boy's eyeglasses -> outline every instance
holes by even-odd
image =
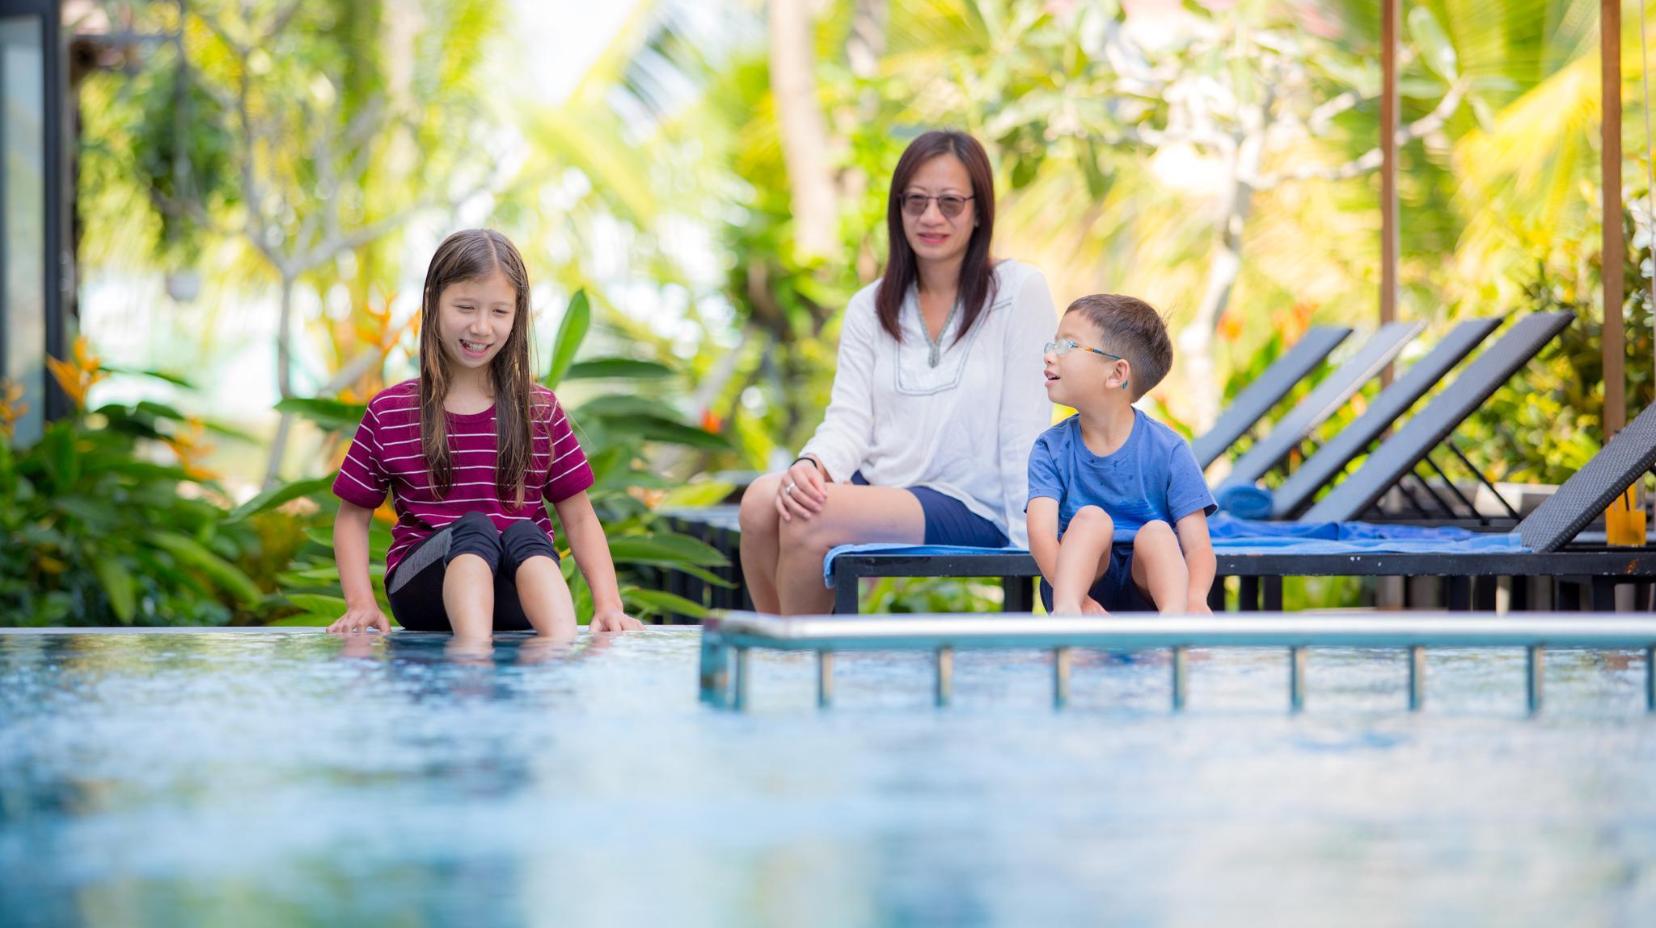
[[[1121,356],[1103,351],[1099,349],[1082,345],[1072,338],[1065,338],[1045,343],[1042,354],[1052,354],[1058,357],[1062,357],[1074,350],[1079,348],[1105,357],[1114,361],[1127,360]]]
[[[933,196],[917,193],[910,193],[903,196],[902,201],[903,211],[912,218],[924,215],[931,200],[936,200],[940,211],[945,218],[957,218],[963,211],[966,203],[974,197],[949,194]]]

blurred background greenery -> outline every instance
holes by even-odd
[[[82,356],[59,376],[80,379],[80,414],[37,445],[8,452],[0,490],[35,503],[7,511],[25,543],[0,557],[0,616],[31,623],[319,621],[337,607],[324,544],[331,503],[324,486],[360,403],[413,372],[417,295],[430,250],[452,228],[490,224],[517,241],[531,264],[539,357],[606,473],[600,504],[616,535],[636,539],[628,605],[647,614],[684,608],[651,589],[651,570],[675,564],[707,572],[720,560],[654,519],[661,507],[717,501],[731,484],[708,475],[769,469],[793,457],[825,408],[842,306],[881,270],[885,184],[902,146],[927,127],[962,126],[987,144],[998,172],[997,252],[1041,267],[1059,304],[1096,290],[1139,294],[1168,315],[1180,352],[1172,376],[1148,398],[1153,410],[1192,434],[1311,323],[1373,324],[1378,312],[1379,4],[1341,0],[639,0],[608,5],[492,0],[110,0],[65,4],[75,42],[77,291]],[[1599,346],[1598,0],[1410,0],[1402,40],[1401,317],[1429,323],[1420,352],[1458,318],[1569,307],[1580,321],[1463,429],[1471,459],[1500,480],[1559,482],[1598,448],[1604,391]],[[1652,401],[1651,243],[1638,6],[1623,15],[1626,211],[1629,410]],[[866,609],[992,608],[998,590],[958,582],[882,582]],[[66,451],[145,463],[137,472],[65,471]],[[130,548],[112,561],[72,549],[114,530]],[[202,551],[114,527],[113,516],[161,526]],[[127,510],[115,501],[142,496],[160,510]]]

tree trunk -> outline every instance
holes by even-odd
[[[292,396],[291,368],[292,360],[292,320],[295,277],[284,270],[282,274],[280,288],[280,305],[276,338],[277,379],[279,398],[285,400]],[[277,429],[272,441],[263,485],[267,490],[279,480],[280,470],[291,428],[291,414],[284,412],[280,417]]]
[[[1243,234],[1255,190],[1245,178],[1255,176],[1263,145],[1262,136],[1250,135],[1240,140],[1227,182],[1223,201],[1225,205],[1216,251],[1210,264],[1204,294],[1190,323],[1180,332],[1178,340],[1179,360],[1186,372],[1192,429],[1199,435],[1209,429],[1217,418],[1222,387],[1216,375],[1213,354],[1213,335],[1227,306],[1240,272]]]
[[[815,60],[812,25],[807,0],[771,0],[769,17],[770,73],[791,197],[795,245],[799,257],[806,260],[832,255],[837,239],[834,180],[829,165],[826,121],[815,87],[813,68]]]

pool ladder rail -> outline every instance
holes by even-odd
[[[832,705],[834,656],[837,651],[878,650],[931,651],[935,660],[935,704],[942,708],[952,701],[956,649],[1031,649],[1052,651],[1052,706],[1062,710],[1069,702],[1072,649],[1080,647],[1119,651],[1169,650],[1171,657],[1171,702],[1174,712],[1186,706],[1188,675],[1187,651],[1192,648],[1283,648],[1288,652],[1289,710],[1304,710],[1308,649],[1315,647],[1398,649],[1407,653],[1408,710],[1419,711],[1425,703],[1426,648],[1523,648],[1526,652],[1527,708],[1532,715],[1541,710],[1545,654],[1548,648],[1645,651],[1647,711],[1656,712],[1656,617],[1630,617],[1624,614],[1530,614],[1519,617],[1481,617],[1458,613],[1412,613],[1355,617],[1312,613],[1236,616],[1005,617],[1000,615],[808,616],[786,618],[749,612],[717,612],[703,623],[700,665],[700,698],[712,706],[743,711],[749,704],[752,673],[748,661],[752,648],[817,653],[817,706]]]

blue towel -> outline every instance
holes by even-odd
[[[1222,488],[1217,495],[1217,503],[1222,510],[1238,518],[1247,519],[1269,519],[1272,513],[1274,499],[1271,490],[1249,484],[1239,484]]]
[[[1237,554],[1301,553],[1306,554],[1415,553],[1528,553],[1517,533],[1482,533],[1451,526],[1425,526],[1355,522],[1283,522],[1240,519],[1223,512],[1209,518],[1210,534],[1216,551]],[[928,545],[864,544],[839,546],[830,550],[824,560],[824,584],[832,586],[832,563],[839,554],[890,553],[917,556],[992,553],[1028,554],[1026,549]]]

